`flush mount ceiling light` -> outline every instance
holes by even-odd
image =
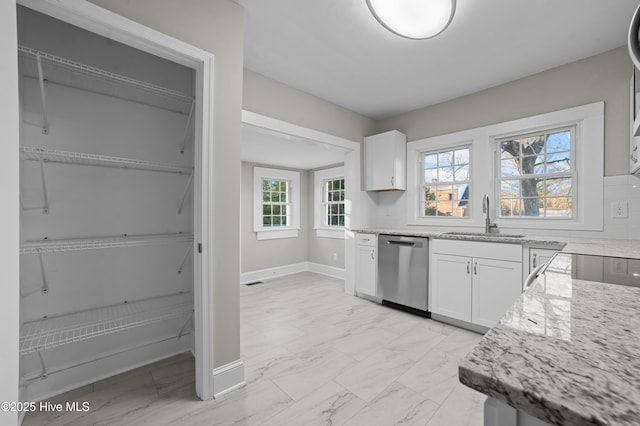
[[[453,17],[455,9],[455,0],[366,0],[367,5],[375,18],[388,30],[403,37],[411,39],[426,39],[436,36],[446,29]]]

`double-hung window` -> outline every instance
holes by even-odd
[[[314,172],[314,202],[315,206],[314,213],[314,227],[316,230],[316,235],[320,237],[337,238],[344,238],[345,214],[345,186],[344,167],[341,166],[328,169],[320,170]]]
[[[577,191],[577,183],[574,163],[575,137],[575,126],[549,130],[499,139],[497,181],[499,201],[499,215],[503,218],[523,217],[553,219],[572,219],[574,215],[574,195]]]
[[[423,168],[423,180],[421,192],[422,217],[463,217],[469,215],[470,153],[470,148],[466,146],[433,152],[424,152],[422,160]]]
[[[254,167],[254,230],[259,240],[267,239],[297,237],[299,228],[300,206],[300,179],[299,172],[293,171],[258,167]]]

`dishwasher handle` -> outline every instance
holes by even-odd
[[[387,239],[386,244],[391,245],[403,246],[407,247],[422,248],[424,243],[420,242],[412,241],[392,240],[388,240]]]

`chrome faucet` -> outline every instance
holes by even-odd
[[[483,213],[485,213],[485,233],[491,233],[491,229],[495,229],[497,233],[497,224],[493,223],[491,223],[490,214],[490,203],[489,198],[487,194],[484,194],[482,203],[483,209]]]

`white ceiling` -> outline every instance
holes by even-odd
[[[332,165],[339,164],[344,162],[345,149],[304,138],[270,130],[247,124],[242,124],[242,133],[241,156],[242,161],[279,167],[284,167],[305,170],[310,170]]]
[[[235,0],[245,8],[244,61],[246,68],[375,119],[387,117],[471,93],[618,47],[624,44],[629,23],[640,0],[458,0],[454,19],[445,32],[434,38],[420,41],[404,39],[387,31],[371,16],[364,0]]]

